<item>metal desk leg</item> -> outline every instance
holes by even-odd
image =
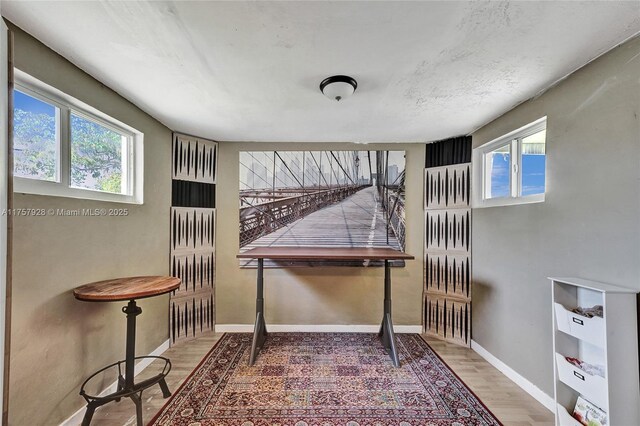
[[[384,307],[382,323],[378,334],[381,338],[384,346],[392,361],[395,367],[399,367],[400,365],[395,343],[395,337],[393,327],[391,309],[391,291],[390,268],[389,260],[385,260],[384,298]]]
[[[267,336],[267,331],[264,316],[263,273],[264,259],[258,259],[257,282],[256,311],[256,318],[249,362],[250,366],[254,365],[258,351],[262,348]]]

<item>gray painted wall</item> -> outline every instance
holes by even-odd
[[[73,209],[128,208],[131,213],[125,217],[14,217],[14,226],[12,323],[9,422],[13,425],[57,425],[85,404],[78,392],[84,379],[101,367],[124,358],[126,319],[120,310],[124,303],[91,303],[75,301],[71,289],[83,283],[122,276],[168,274],[169,228],[169,210],[171,189],[170,164],[171,131],[127,101],[21,30],[13,28],[15,35],[15,65],[20,69],[144,133],[144,205],[117,204],[68,198],[15,194],[15,208]],[[137,354],[148,354],[168,339],[168,295],[139,301],[144,314],[138,317],[137,340]]]
[[[640,289],[640,119],[640,38],[636,37],[576,72],[541,96],[520,105],[473,134],[474,148],[547,115],[547,190],[545,203],[477,209],[473,209],[473,339],[490,352],[549,395],[553,395],[553,379],[551,319],[551,294],[548,276],[577,276],[628,287]]]

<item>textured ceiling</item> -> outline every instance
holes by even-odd
[[[410,142],[429,141],[471,132],[640,31],[640,1],[629,2],[111,2],[3,2],[1,14],[174,130],[219,140],[246,141]],[[337,104],[322,96],[317,86],[322,79],[332,74],[346,74],[358,79],[358,89],[352,97]]]

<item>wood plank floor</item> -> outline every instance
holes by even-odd
[[[475,352],[470,349],[441,341],[427,336],[426,340],[429,344],[463,381],[482,401],[503,424],[513,426],[530,426],[555,425],[554,414],[496,369]]]
[[[554,425],[553,414],[484,360],[475,351],[430,338],[426,338],[430,345],[505,425],[522,426]],[[169,349],[164,355],[171,359],[173,367],[167,379],[170,390],[174,392],[208,352],[222,334],[213,333]],[[98,409],[91,424],[93,426],[128,426],[136,424],[134,404],[129,399],[116,403],[110,403]],[[143,392],[143,417],[146,425],[165,403],[157,386]],[[139,377],[156,374],[150,366]]]

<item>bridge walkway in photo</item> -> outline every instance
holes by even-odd
[[[384,247],[389,246],[395,249],[401,249],[399,242],[391,230],[387,228],[384,211],[379,199],[376,187],[369,186],[337,203],[312,213],[294,222],[267,235],[263,236],[248,244],[242,250],[275,245],[284,246],[307,246],[311,245],[327,247]],[[246,266],[247,261],[243,260],[241,264]]]

